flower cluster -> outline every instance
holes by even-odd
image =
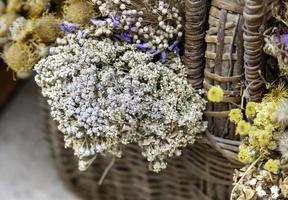
[[[249,166],[247,166],[238,171],[234,174],[234,182],[237,183],[237,189],[233,191],[231,199],[236,200],[244,200],[263,199],[272,200],[279,199],[283,199],[288,197],[288,178],[287,174],[276,174],[272,173],[265,169],[269,164],[269,168],[277,169],[279,166],[279,161],[270,160],[269,163],[264,165],[264,170],[262,166],[254,166],[249,169]]]
[[[182,36],[183,36],[183,18],[181,10],[181,2],[176,0],[169,1],[158,0],[154,1],[150,0],[138,0],[134,1],[128,0],[94,0],[103,16],[106,17],[105,22],[107,26],[119,31],[121,34],[116,34],[115,37],[119,38],[123,37],[126,42],[138,44],[138,48],[149,52],[154,55],[162,54],[162,59],[164,59],[166,49],[177,54],[178,54],[180,50],[178,46]]]
[[[9,68],[16,72],[21,73],[31,69],[37,60],[41,57],[45,56],[47,51],[47,45],[53,43],[61,33],[58,26],[59,24],[58,18],[51,13],[56,11],[51,8],[52,4],[50,0],[29,0],[25,1],[11,0],[4,6],[0,18],[1,29],[0,32],[0,45],[3,50],[2,58],[5,61]]]
[[[287,92],[281,83],[279,86],[271,90],[271,92],[263,99],[261,103],[250,102],[246,105],[245,114],[245,119],[241,109],[231,109],[229,116],[230,121],[236,124],[236,133],[240,134],[243,138],[242,144],[240,145],[238,158],[241,161],[248,164],[253,162],[257,158],[261,155],[263,156],[268,155],[277,148],[277,142],[285,130],[285,126],[277,121],[275,115],[279,108],[282,102],[287,96]]]
[[[285,131],[286,125],[286,118],[282,117],[288,113],[285,109],[287,105],[287,91],[282,83],[275,87],[264,97],[260,103],[250,102],[246,105],[245,112],[239,109],[235,109],[230,112],[230,120],[237,125],[236,132],[242,136],[242,142],[239,148],[239,152],[238,157],[241,162],[248,164],[244,168],[234,174],[234,180],[235,186],[232,192],[232,199],[242,200],[247,199],[282,199],[288,197],[287,179],[287,161],[288,149],[287,147],[288,137]]]
[[[116,42],[108,38],[96,36],[94,27],[75,33],[67,34],[64,38],[58,39],[56,47],[52,47],[48,57],[39,61],[34,67],[37,73],[36,80],[37,84],[42,88],[42,94],[46,97],[51,108],[52,117],[59,122],[59,129],[65,136],[66,146],[74,149],[75,153],[81,160],[99,153],[107,153],[121,157],[121,146],[131,143],[136,143],[141,147],[143,156],[150,162],[150,168],[157,172],[166,167],[166,159],[175,155],[180,155],[183,147],[194,142],[196,136],[205,130],[206,124],[202,119],[202,113],[205,107],[205,102],[201,97],[198,92],[189,86],[185,76],[184,67],[181,63],[180,58],[176,58],[164,64],[157,62],[151,62],[149,55],[139,51],[132,45],[126,43]]]

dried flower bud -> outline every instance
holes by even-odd
[[[4,48],[3,55],[2,57],[5,62],[8,66],[10,68],[15,72],[26,71],[32,68],[33,64],[37,61],[38,56],[37,55],[33,50],[30,45],[24,43],[18,42],[10,44]]]
[[[51,15],[46,15],[42,17],[35,20],[35,33],[36,35],[42,42],[47,43],[55,42],[55,41],[59,35],[60,37],[61,32],[59,28],[59,21],[55,16]]]
[[[95,12],[95,8],[93,4],[88,0],[68,0],[65,2],[64,11],[64,19],[70,22],[79,24],[84,25],[82,24],[87,24],[91,18],[96,18],[94,17],[98,14]]]

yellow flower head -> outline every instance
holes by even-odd
[[[248,102],[247,104],[245,113],[247,117],[254,117],[256,114],[256,107],[257,103],[253,102]]]
[[[239,152],[238,157],[239,161],[240,161],[246,164],[252,163],[256,158],[256,152],[252,147],[245,144],[241,144],[239,147]]]
[[[263,130],[261,131],[259,131],[258,136],[259,145],[262,147],[264,147],[268,145],[269,145],[269,144],[271,141],[271,135],[269,131]]]
[[[256,126],[251,126],[249,133],[249,138],[248,140],[249,144],[258,149],[260,145],[259,144],[258,136],[259,130]]]
[[[276,150],[277,148],[277,142],[275,141],[271,141],[268,145],[268,149],[272,150]]]
[[[208,99],[209,101],[218,103],[222,101],[224,97],[224,93],[221,87],[219,85],[217,86],[213,86],[209,89],[208,94]]]
[[[285,83],[284,82],[280,82],[276,87],[272,88],[270,93],[266,95],[265,96],[263,100],[263,101],[270,102],[277,102],[277,103],[281,101],[286,99],[288,96],[288,92],[285,86]]]
[[[229,114],[229,120],[234,123],[237,124],[241,119],[242,121],[242,113],[240,109],[232,109]]]
[[[276,174],[279,170],[280,165],[280,161],[278,160],[269,159],[265,164],[264,167],[264,169],[268,171]]]
[[[251,127],[250,123],[243,120],[242,120],[238,122],[236,129],[236,133],[240,134],[241,135],[248,135],[249,133],[249,131]]]

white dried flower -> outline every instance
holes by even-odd
[[[256,189],[256,193],[259,198],[262,198],[266,196],[267,195],[266,191],[262,189],[262,186],[257,186]]]
[[[180,155],[180,149],[194,142],[196,135],[204,131],[206,127],[206,123],[202,121],[202,113],[205,107],[205,102],[197,92],[187,82],[185,75],[184,67],[181,63],[180,58],[176,58],[166,64],[150,62],[150,56],[136,50],[133,45],[113,42],[109,39],[100,39],[94,30],[87,30],[84,38],[78,39],[76,32],[66,35],[57,46],[50,49],[50,55],[46,58],[41,60],[34,66],[37,73],[36,82],[42,89],[42,93],[48,100],[51,110],[52,117],[59,122],[59,129],[65,136],[66,146],[73,148],[76,155],[81,159],[92,156],[98,153],[108,153],[121,157],[121,146],[131,143],[137,143],[141,148],[143,156],[150,162],[151,169],[157,172],[166,167],[166,159],[175,155]]]
[[[179,53],[178,46],[174,44],[179,42],[183,35],[183,18],[179,14],[182,6],[184,2],[176,0],[169,1],[149,0],[137,0],[137,2],[132,3],[129,1],[121,1],[121,2],[113,0],[98,0],[97,4],[102,15],[107,17],[106,22],[107,20],[108,27],[114,28],[114,31],[119,32],[129,32],[134,43],[139,43],[140,40],[142,45],[150,43],[154,44],[153,48],[149,45],[149,49],[156,49],[162,51],[168,49],[173,52]],[[162,38],[160,42],[158,38]]]
[[[278,186],[274,185],[270,188],[271,194],[271,198],[274,199],[279,199],[277,198],[281,195],[279,195],[280,189]]]
[[[249,179],[248,184],[252,186],[256,185],[257,181],[257,180],[258,179],[254,178],[250,180]]]

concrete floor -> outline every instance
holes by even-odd
[[[40,110],[37,99],[37,87],[32,79],[22,87],[18,93],[0,114],[0,200],[77,200],[77,198],[67,190],[57,175],[57,173],[49,156],[48,146],[42,138]]]

